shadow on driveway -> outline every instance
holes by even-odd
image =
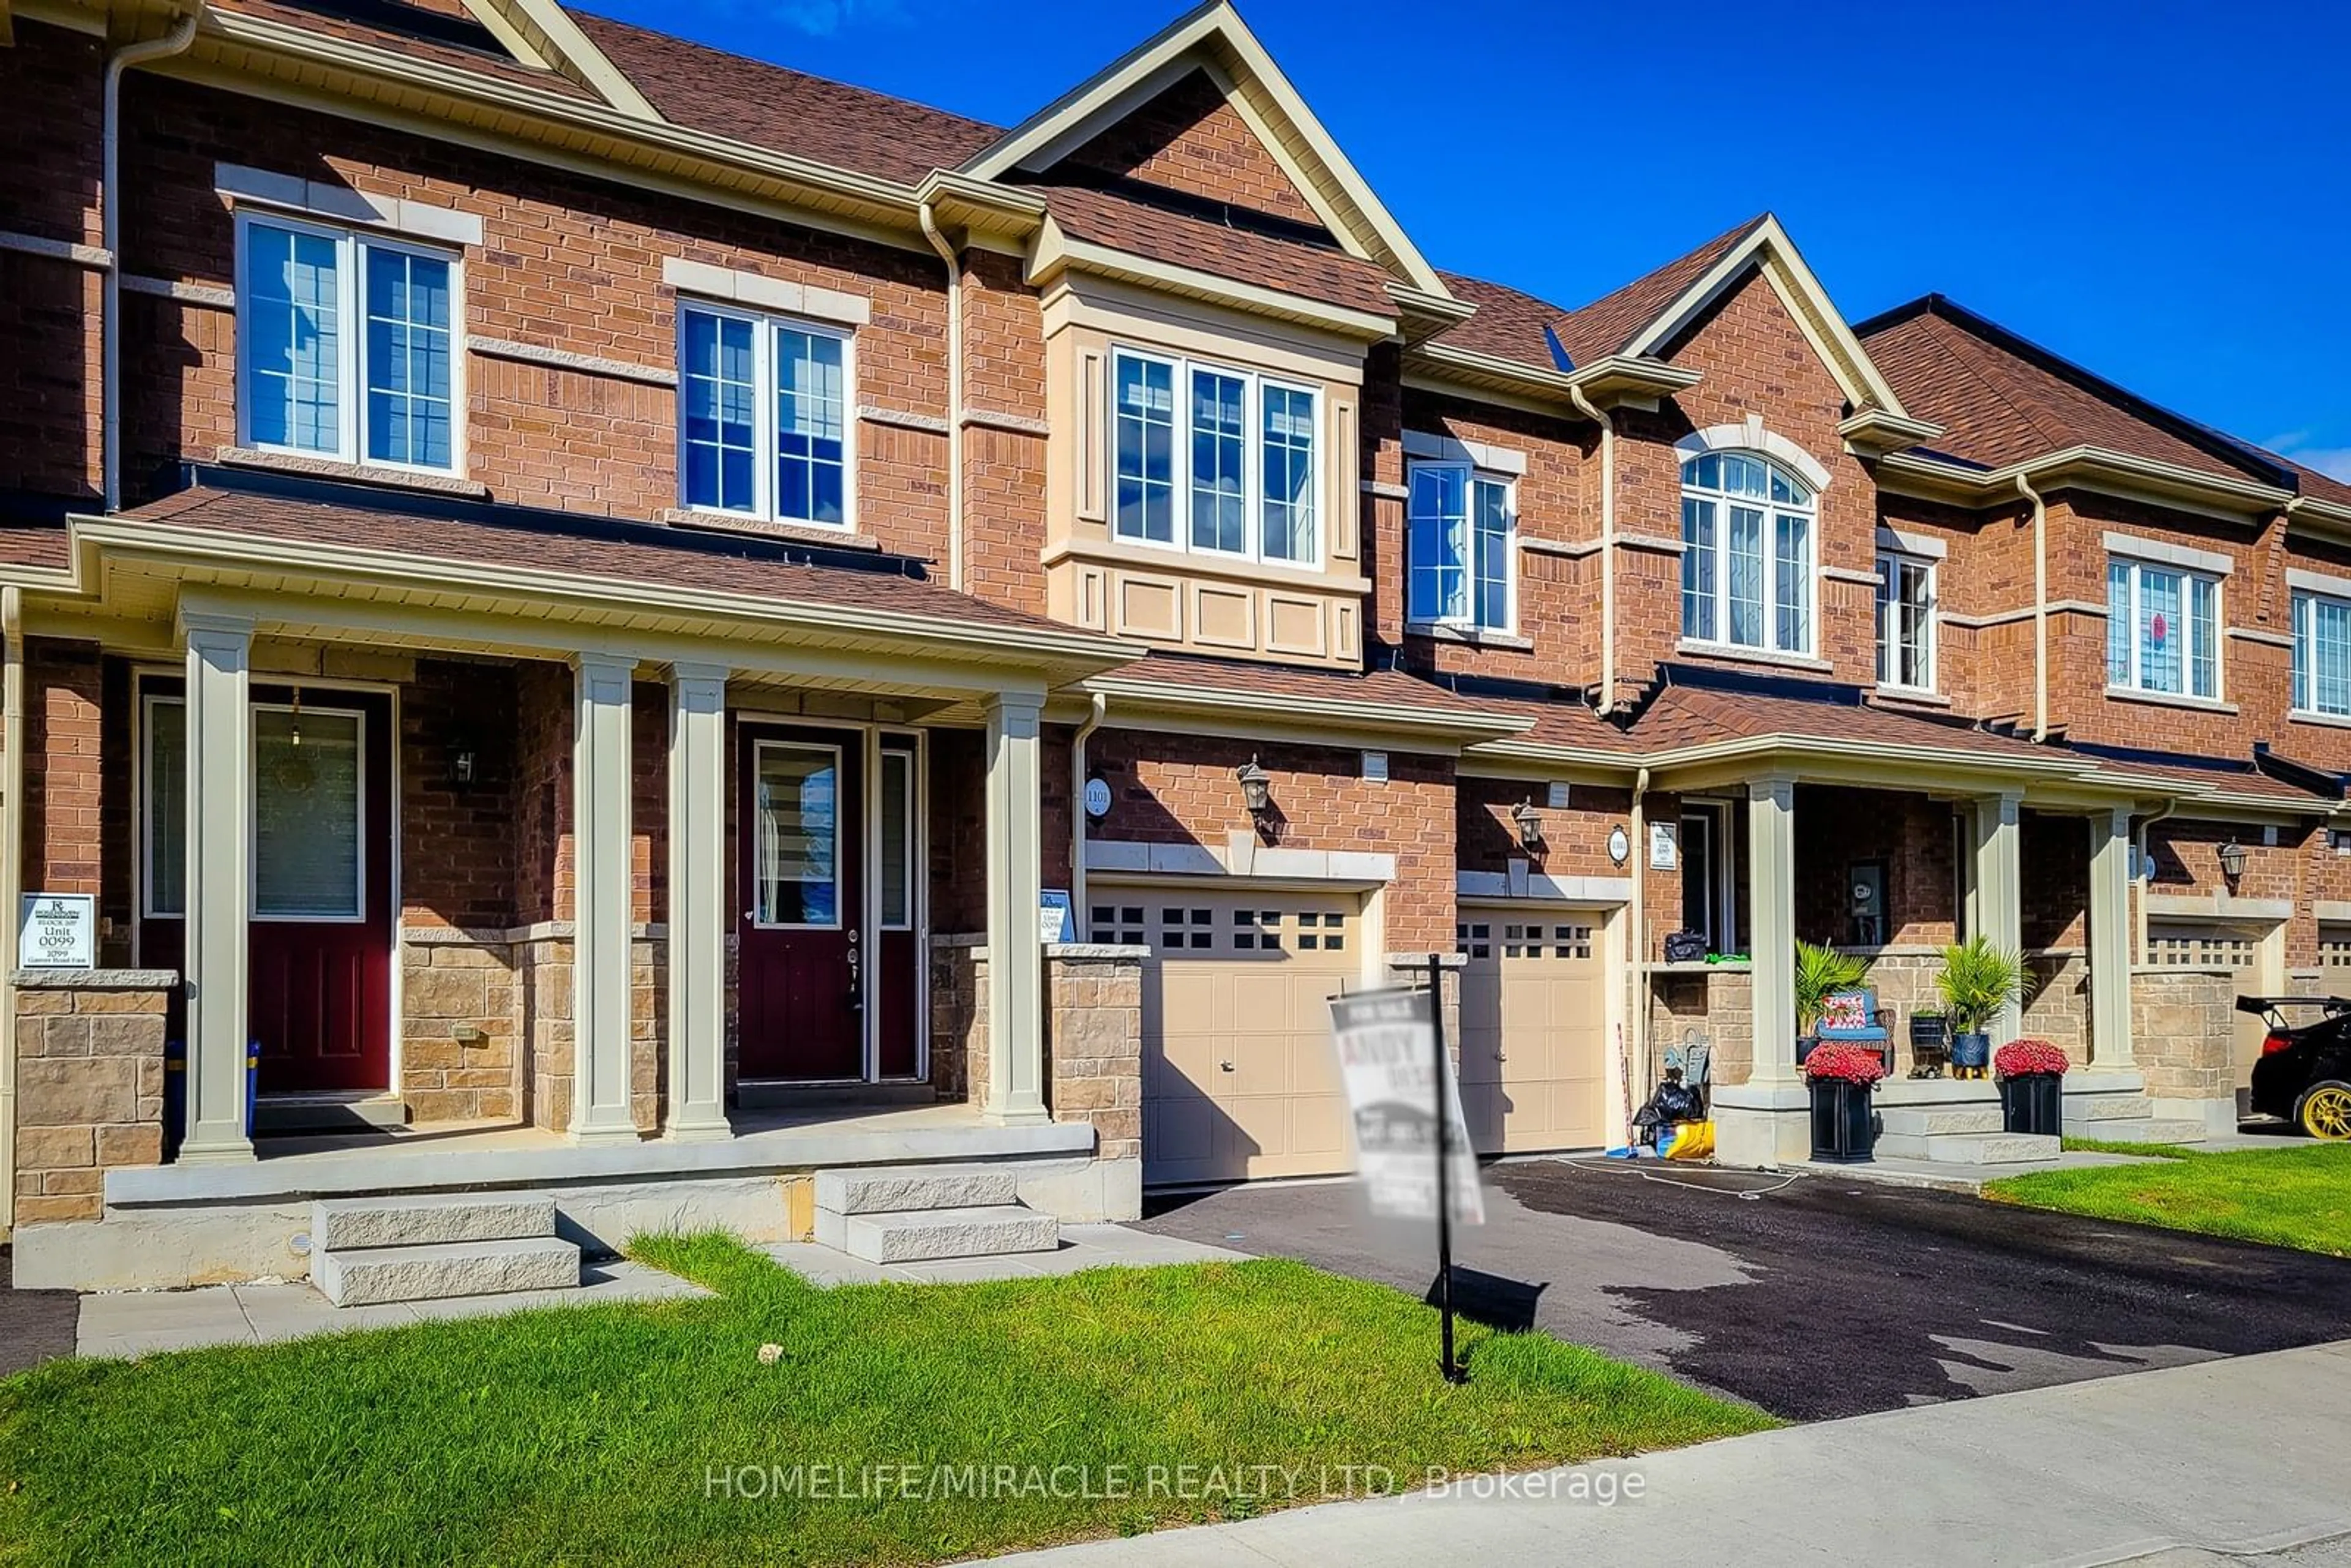
[[[1514,1287],[1536,1327],[1801,1420],[1822,1419],[2340,1339],[2351,1322],[2351,1260],[2014,1207],[1970,1197],[1815,1175],[1795,1177],[1592,1161],[1520,1161],[1488,1170],[1488,1226],[1456,1233],[1458,1264]],[[1433,1276],[1431,1255],[1417,1239],[1367,1225],[1351,1184],[1237,1188],[1162,1205],[1144,1228],[1267,1255],[1285,1255],[1422,1295]]]

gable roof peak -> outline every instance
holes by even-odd
[[[1000,180],[1017,172],[1040,173],[1195,70],[1203,70],[1219,89],[1339,244],[1352,254],[1376,262],[1406,287],[1447,298],[1444,282],[1343,152],[1228,0],[1206,0],[967,158],[957,172],[980,179]]]

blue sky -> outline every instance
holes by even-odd
[[[2351,144],[2351,5],[2161,0],[1972,0],[1959,5],[1826,0],[1516,5],[1495,0],[1243,0],[1243,14],[1357,166],[1433,261],[1576,307],[1762,209],[1774,210],[1851,320],[1936,289],[2162,404],[2351,478],[2351,319],[2344,298],[2351,231],[2343,153]],[[1004,5],[983,0],[583,0],[588,8],[1006,125],[1017,121],[1179,14],[1176,1]]]

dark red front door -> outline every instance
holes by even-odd
[[[860,732],[745,725],[737,738],[741,911],[738,996],[741,1076],[752,1080],[855,1081],[865,1076],[862,979],[864,841],[863,736]]]
[[[260,1047],[260,1092],[266,1094],[387,1091],[390,1087],[392,799],[392,703],[389,695],[256,684],[251,692],[248,915],[248,1034]],[[141,934],[142,962],[177,967],[185,950],[180,873],[172,862],[185,852],[181,824],[185,752],[180,684],[158,680],[143,688],[146,889]]]

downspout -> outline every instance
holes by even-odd
[[[0,908],[14,913],[18,907],[22,878],[24,744],[24,649],[21,589],[12,585],[0,590],[0,632],[5,632],[5,674],[0,674]],[[0,1236],[13,1229],[16,1145],[15,1129],[16,1079],[15,1041],[16,993],[13,981],[15,954],[8,954],[0,967]]]
[[[1581,387],[1571,384],[1567,390],[1573,407],[1598,425],[1600,433],[1602,563],[1602,619],[1601,698],[1596,710],[1604,715],[1613,712],[1616,705],[1615,682],[1615,613],[1616,597],[1614,581],[1615,507],[1614,465],[1615,430],[1611,416],[1593,403]]]
[[[110,514],[119,509],[120,502],[121,441],[120,427],[120,106],[121,79],[128,68],[181,53],[192,43],[198,19],[192,12],[162,37],[126,45],[110,55],[104,76],[102,117],[101,246],[107,258],[101,276],[101,480],[103,509]]]
[[[1107,695],[1098,692],[1092,695],[1092,713],[1074,733],[1071,745],[1071,891],[1073,931],[1087,931],[1086,814],[1083,799],[1087,774],[1086,749],[1090,737],[1103,723],[1107,708]]]
[[[947,320],[948,428],[949,587],[960,592],[964,580],[963,339],[962,269],[957,252],[936,225],[933,204],[926,200],[918,206],[918,218],[924,235],[946,266],[948,281]]]
[[[1630,858],[1635,868],[1628,900],[1626,945],[1629,989],[1632,996],[1631,1016],[1627,1021],[1630,1044],[1620,1070],[1623,1084],[1618,1105],[1624,1142],[1630,1145],[1634,1096],[1637,1093],[1635,1066],[1648,1078],[1648,1029],[1651,994],[1645,906],[1646,863],[1638,852],[1646,839],[1646,796],[1652,777],[1648,766],[1639,767],[1633,787],[1630,813],[1631,834],[1635,852]]]
[[[2032,504],[2034,541],[2035,705],[2034,743],[2045,743],[2049,732],[2048,682],[2048,607],[2045,501],[2021,471],[2015,478],[2021,495]]]
[[[2135,964],[2144,967],[2148,962],[2148,928],[2147,887],[2152,878],[2134,877],[2137,888],[2134,916]],[[2173,815],[2179,802],[2175,799],[2166,802],[2162,810],[2144,818],[2140,822],[2136,835],[2137,851],[2135,870],[2144,870],[2147,864],[2147,831],[2153,825]]]

